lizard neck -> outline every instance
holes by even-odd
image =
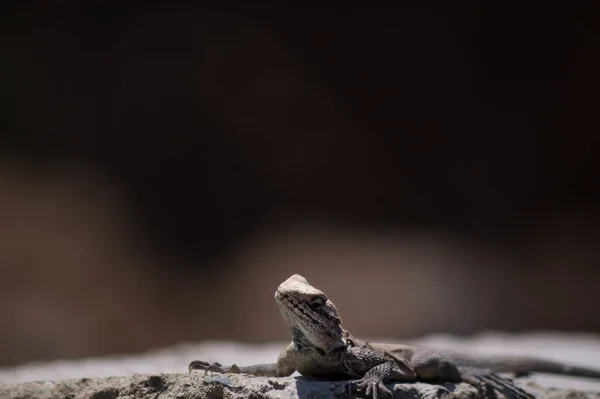
[[[319,356],[324,356],[328,354],[326,350],[315,345],[304,335],[300,329],[296,328],[292,328],[292,341],[297,351],[302,354],[314,353],[315,351]],[[346,348],[346,344],[339,346],[332,351],[331,352],[342,349],[342,350]]]

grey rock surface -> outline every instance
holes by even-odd
[[[162,398],[166,399],[243,398],[286,398],[290,399],[305,398],[338,398],[349,397],[350,381],[322,381],[308,380],[301,377],[274,378],[254,377],[239,375],[212,375],[204,376],[197,373],[187,374],[164,374],[144,375],[138,374],[126,377],[88,378],[58,381],[32,382],[0,387],[0,397],[4,399],[131,399],[151,399]],[[389,384],[395,398],[427,398],[431,399],[447,397],[470,399],[479,397],[477,390],[467,383],[453,384],[406,383],[408,384]],[[532,382],[524,382],[519,385],[538,397],[575,399],[579,398],[600,399],[600,392],[589,392],[544,388]],[[497,396],[502,399],[502,395]]]
[[[140,355],[66,361],[57,361],[41,364],[32,364],[0,370],[0,399],[15,399],[112,399],[161,398],[165,399],[204,398],[330,398],[347,396],[349,381],[319,381],[306,379],[297,375],[285,378],[267,378],[233,375],[187,373],[187,364],[194,359],[241,364],[263,363],[273,361],[284,344],[248,345],[229,343],[209,342],[205,343],[181,345]],[[529,354],[591,366],[600,367],[600,337],[589,335],[529,334],[518,335],[486,334],[466,339],[461,339],[445,336],[434,336],[414,341],[422,345],[454,348],[491,353]],[[542,375],[519,379],[518,385],[540,398],[588,398],[600,399],[600,381]],[[396,398],[440,398],[449,394],[457,398],[477,398],[479,393],[469,384],[447,384],[439,385],[419,383],[406,384],[390,384]]]

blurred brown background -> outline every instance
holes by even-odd
[[[599,37],[593,11],[576,4],[464,3],[435,2],[426,7],[321,8],[270,6],[210,6],[189,2],[22,1],[4,4],[0,18],[2,117],[0,144],[0,366],[35,360],[139,351],[183,341],[214,339],[261,341],[289,338],[272,297],[277,284],[297,272],[334,298],[348,328],[361,336],[405,337],[440,331],[464,334],[493,328],[510,331],[540,329],[599,331],[600,240]]]

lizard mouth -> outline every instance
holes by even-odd
[[[282,299],[283,295],[279,290],[278,288],[275,293],[275,298],[278,302],[279,301]]]

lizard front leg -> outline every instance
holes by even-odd
[[[238,366],[234,364],[230,366],[224,366],[217,362],[211,363],[197,360],[191,362],[188,368],[191,373],[194,370],[203,370],[206,372],[210,372],[244,374],[267,377],[281,377],[290,376],[295,370],[293,359],[294,352],[292,344],[287,346],[279,355],[277,363],[251,365],[249,366]]]
[[[391,362],[386,362],[372,368],[367,372],[366,372],[362,378],[356,381],[356,387],[360,389],[365,389],[365,395],[374,397],[372,399],[377,399],[379,393],[382,393],[391,396],[392,394],[390,390],[384,385],[384,382],[388,381],[392,375],[393,365]]]
[[[366,348],[358,347],[349,347],[342,357],[342,364],[348,375],[362,377],[355,382],[357,388],[361,389],[365,389],[365,394],[376,399],[381,395],[393,396],[391,392],[385,385],[386,382],[393,381],[413,381],[417,378],[414,371],[404,363],[399,363],[389,359],[381,354]]]
[[[191,373],[194,370],[203,370],[206,372],[229,373],[240,374],[248,374],[256,376],[273,377],[281,377],[280,369],[276,363],[268,364],[261,364],[246,366],[238,366],[234,364],[230,366],[224,366],[217,362],[211,363],[197,360],[191,362],[188,368]]]

